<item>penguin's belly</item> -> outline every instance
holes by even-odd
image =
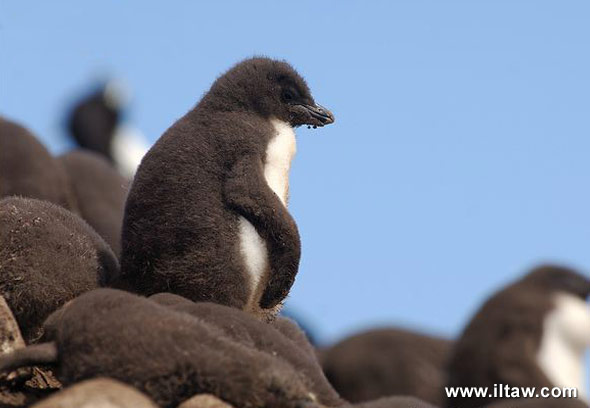
[[[289,173],[291,162],[296,150],[295,135],[293,128],[289,124],[273,119],[272,124],[275,130],[275,135],[270,141],[267,147],[264,163],[264,176],[268,185],[278,197],[285,206],[287,205],[289,184]],[[250,296],[248,304],[251,308],[256,305],[263,292],[261,285],[266,285],[268,266],[268,251],[266,243],[260,236],[253,225],[244,218],[239,216],[239,226],[240,250],[245,266],[250,278]]]
[[[584,383],[584,351],[590,344],[590,308],[588,304],[578,297],[567,294],[561,294],[555,297],[555,307],[545,318],[542,337],[537,359],[539,365],[545,374],[555,386],[564,387],[574,387],[578,389],[578,397],[585,400],[589,398],[587,389]]]
[[[118,170],[127,177],[132,178],[136,171],[142,159],[150,148],[143,140],[143,137],[139,131],[124,125],[120,125],[115,129],[115,133],[110,145],[110,152]]]
[[[250,280],[250,294],[248,303],[251,305],[255,300],[257,289],[260,285],[268,266],[268,255],[266,243],[256,231],[254,226],[243,217],[239,216],[239,223],[240,249]]]

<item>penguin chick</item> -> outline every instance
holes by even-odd
[[[122,240],[122,276],[128,288],[145,295],[171,291],[195,301],[209,301],[243,309],[260,316],[271,318],[277,313],[295,278],[300,260],[300,240],[296,224],[287,209],[289,167],[295,148],[294,127],[305,124],[321,126],[334,122],[333,114],[315,103],[305,82],[288,63],[264,58],[252,58],[239,63],[215,81],[198,105],[168,129],[144,157],[134,180],[126,203]]]
[[[391,395],[404,395],[413,396],[438,406],[442,405],[443,387],[446,382],[446,366],[452,343],[448,340],[399,329],[384,329],[371,330],[351,336],[330,347],[320,351],[320,359],[327,378],[337,391],[347,400],[353,402],[367,401]]]
[[[30,408],[157,408],[154,402],[137,390],[118,381],[106,378],[98,378],[84,381],[83,381],[52,395],[35,404]]]
[[[66,302],[85,292],[107,283],[118,273],[118,262],[107,244],[79,217],[61,207],[45,201],[16,197],[9,197],[0,201],[0,292],[12,310],[26,341],[31,342],[38,338],[41,333],[41,326],[47,316]]]
[[[237,407],[295,408],[305,403],[315,405],[305,379],[283,360],[232,340],[220,329],[187,313],[175,311],[142,297],[114,289],[98,289],[79,296],[51,315],[46,321],[44,338],[47,342],[30,346],[0,358],[0,371],[40,361],[57,363],[57,376],[65,387],[83,380],[102,376],[121,381],[142,391],[163,408],[174,407],[197,393],[210,393]]]
[[[155,302],[166,306],[176,311],[186,313],[223,331],[225,335],[232,340],[277,357],[287,362],[296,370],[307,378],[310,390],[320,404],[333,407],[341,405],[345,402],[339,397],[325,377],[314,353],[309,353],[308,349],[301,347],[299,343],[305,335],[291,326],[288,330],[295,338],[286,336],[280,331],[275,328],[275,322],[268,324],[243,311],[226,306],[207,302],[196,303],[176,295],[168,293],[162,293],[149,297]],[[288,325],[287,321],[279,324],[284,328]]]
[[[469,323],[456,343],[451,354],[449,366],[449,387],[487,387],[491,390],[496,383],[513,387],[577,387],[581,399],[588,395],[583,382],[584,351],[590,344],[590,309],[585,300],[590,294],[590,280],[571,269],[557,266],[545,265],[534,269],[523,278],[501,290],[486,301]],[[455,408],[481,407],[500,398],[447,398],[447,406]]]
[[[129,98],[127,90],[120,81],[110,80],[93,92],[77,102],[68,115],[67,122],[68,131],[79,146],[92,151],[102,156],[113,164],[124,177],[132,178],[143,156],[148,149],[143,137],[139,131],[127,125],[122,125],[123,112]]]
[[[30,131],[16,123],[0,117],[0,197],[16,195],[49,201],[74,211],[76,210],[76,204],[69,187],[65,170],[36,138]]]
[[[103,239],[108,243],[115,254],[120,255],[120,238],[124,207],[129,183],[108,161],[96,153],[80,149],[66,153],[58,158],[65,168],[68,174],[72,190],[78,204],[79,212],[83,219],[90,224]]]

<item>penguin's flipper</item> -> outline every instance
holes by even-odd
[[[31,345],[24,348],[18,349],[8,354],[0,356],[0,372],[5,372],[17,368],[42,364],[49,364],[57,362],[58,356],[57,347],[54,342],[44,343]]]
[[[224,192],[226,204],[253,225],[257,232],[267,243],[270,274],[259,305],[264,309],[272,308],[281,302],[287,295],[293,283],[298,270],[301,250],[299,233],[295,222],[279,198],[266,183],[263,173],[263,165],[258,157],[247,156],[240,159],[232,168],[229,175],[224,184]]]

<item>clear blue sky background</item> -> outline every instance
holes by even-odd
[[[97,79],[109,74],[124,78],[135,92],[128,118],[152,141],[196,103],[217,75],[244,57],[261,54],[288,60],[305,76],[317,100],[332,109],[338,121],[332,126],[316,130],[298,129],[298,153],[292,172],[291,210],[299,225],[303,242],[303,265],[287,305],[311,324],[324,343],[373,325],[401,325],[453,337],[489,293],[541,261],[555,261],[590,270],[590,3],[586,1],[409,1],[356,2],[338,1],[265,2],[223,1],[202,3],[185,1],[150,2],[102,0],[86,6],[77,1],[0,1],[0,112],[28,125],[56,154],[69,146],[61,124],[66,106]]]

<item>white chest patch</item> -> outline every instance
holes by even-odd
[[[578,397],[586,401],[590,400],[584,377],[584,353],[590,346],[590,305],[578,297],[564,293],[555,296],[554,300],[555,308],[545,318],[543,336],[537,357],[538,364],[546,375],[555,386],[562,387],[574,387],[578,389]]]
[[[280,199],[285,207],[288,201],[289,179],[289,172],[292,159],[296,151],[295,132],[289,124],[274,119],[272,123],[275,129],[275,135],[270,141],[267,147],[264,165],[264,176],[268,185]],[[245,262],[246,268],[250,276],[251,294],[249,303],[253,304],[256,300],[252,297],[262,294],[257,291],[268,265],[268,254],[266,244],[252,225],[245,218],[240,217],[239,223],[240,245],[240,250]]]
[[[266,150],[266,156],[264,166],[264,176],[269,186],[277,195],[285,205],[287,205],[289,189],[289,173],[292,159],[296,152],[296,142],[294,129],[288,124],[274,119],[272,122],[276,132],[275,136],[269,143]]]

